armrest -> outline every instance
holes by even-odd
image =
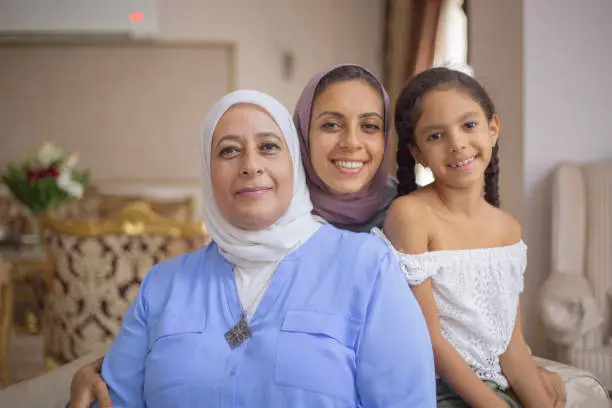
[[[604,320],[590,289],[588,281],[584,276],[556,273],[549,277],[542,287],[540,299],[540,310],[542,322],[550,339],[557,343],[570,346],[590,331],[600,326]]]
[[[537,365],[560,375],[565,383],[567,398],[566,408],[591,407],[596,407],[607,408],[609,401],[608,394],[605,387],[598,378],[588,371],[542,358],[533,357]]]

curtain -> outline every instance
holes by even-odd
[[[391,98],[393,105],[408,79],[414,75],[432,66],[434,61],[436,46],[436,39],[441,9],[444,0],[386,0],[386,6],[385,43],[384,76],[383,80]],[[397,138],[393,129],[390,136],[390,145],[395,155],[397,144]],[[396,170],[395,159],[390,173],[395,174]]]

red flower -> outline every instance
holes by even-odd
[[[31,182],[36,180],[37,172],[33,170],[28,170],[27,175],[27,179],[30,183]]]
[[[45,172],[49,175],[55,179],[59,176],[59,170],[57,166],[55,165],[53,165],[49,167],[49,169]]]

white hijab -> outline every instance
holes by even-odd
[[[249,268],[261,263],[262,267],[267,264],[279,262],[282,258],[305,242],[322,224],[311,215],[312,205],[306,184],[304,171],[301,160],[299,141],[291,114],[274,98],[264,93],[252,90],[239,90],[223,96],[211,109],[204,120],[201,144],[203,160],[203,197],[205,224],[211,236],[226,259],[237,267]],[[244,230],[229,223],[222,216],[214,199],[211,178],[211,153],[213,134],[219,120],[230,107],[242,103],[254,104],[265,110],[275,121],[282,132],[287,144],[293,168],[293,196],[288,209],[275,224],[263,230],[255,231]]]

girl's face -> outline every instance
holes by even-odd
[[[496,114],[489,122],[482,107],[465,91],[455,89],[430,91],[424,97],[421,104],[421,113],[415,128],[415,146],[411,146],[411,153],[416,161],[431,169],[436,181],[457,187],[466,187],[476,182],[484,183],[484,173],[491,159],[492,149],[497,142],[499,130],[499,119]]]
[[[309,142],[310,146],[310,159],[316,173],[332,194],[339,195],[354,193],[360,190],[371,181],[381,164],[385,149],[384,120],[384,102],[380,91],[364,81],[358,80],[351,80],[333,84],[317,97],[313,105],[310,122]]]

